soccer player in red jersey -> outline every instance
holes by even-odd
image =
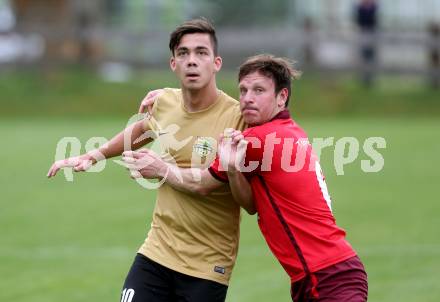
[[[239,72],[240,106],[245,121],[250,127],[243,132],[232,130],[221,137],[218,150],[219,155],[208,169],[183,169],[172,166],[150,151],[134,152],[126,153],[124,159],[132,169],[137,169],[144,178],[166,178],[167,182],[176,188],[202,194],[206,194],[223,183],[228,181],[236,201],[251,214],[258,212],[258,224],[270,248],[291,279],[291,295],[293,301],[360,302],[366,301],[368,291],[367,276],[362,263],[354,250],[345,238],[345,231],[337,226],[331,208],[331,202],[318,159],[314,153],[305,133],[298,124],[291,119],[287,106],[291,92],[291,81],[297,74],[288,60],[267,55],[251,57],[241,65]]]

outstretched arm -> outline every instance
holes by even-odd
[[[211,175],[207,169],[191,168],[180,168],[172,164],[166,162],[158,155],[152,151],[147,149],[143,149],[136,151],[127,151],[123,153],[122,159],[130,170],[131,176],[134,178],[140,178],[155,179],[153,178],[164,179],[170,185],[177,190],[181,191],[194,193],[205,196],[209,194],[213,190],[223,185],[223,183],[217,180]]]
[[[123,153],[123,159],[133,178],[144,178],[151,179],[156,178],[163,179],[174,188],[180,191],[191,192],[201,195],[207,195],[213,190],[223,185],[223,183],[214,178],[207,169],[191,168],[181,168],[166,162],[159,156],[151,150],[144,149],[137,151],[128,151]],[[253,200],[252,190],[250,185],[235,163],[240,163],[244,158],[247,143],[239,131],[236,131],[231,134],[231,140],[221,137],[219,147],[219,155],[223,167],[228,167],[227,175],[229,178],[229,184],[235,201],[251,215],[255,214],[256,211]]]
[[[145,132],[152,129],[154,127],[147,126],[144,120],[143,121],[139,121],[129,126],[121,132],[113,137],[110,141],[101,147],[79,156],[72,157],[54,162],[47,173],[47,177],[54,177],[60,169],[68,167],[73,168],[74,172],[87,171],[92,165],[101,160],[110,158],[121,155],[127,149],[129,144],[131,150],[137,149],[150,142],[151,142],[152,138],[140,139]],[[147,109],[148,111],[146,119],[151,118],[152,110],[154,103],[158,97],[163,93],[163,89],[157,89],[149,92],[142,101],[139,109],[139,113],[143,113]]]
[[[65,159],[54,162],[47,173],[47,177],[54,177],[61,168],[71,167],[76,172],[85,171],[98,161],[121,155],[127,148],[136,149],[150,142],[153,138],[139,139],[149,127],[145,126],[145,121],[141,120],[129,126],[113,137],[110,141],[99,148],[78,156]]]

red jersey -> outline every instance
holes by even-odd
[[[312,273],[348,259],[357,255],[345,238],[345,231],[337,226],[331,211],[331,202],[318,160],[309,143],[305,132],[291,119],[287,110],[280,113],[270,122],[245,130],[243,134],[248,142],[244,167],[251,171],[244,173],[251,185],[258,216],[258,223],[261,231],[271,250],[289,275],[292,283]],[[216,179],[227,182],[227,173],[220,167],[218,157],[209,169],[211,173]]]

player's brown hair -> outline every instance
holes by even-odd
[[[284,88],[288,88],[288,94],[285,106],[288,105],[291,93],[291,86],[292,80],[298,79],[302,75],[300,71],[296,70],[293,66],[295,62],[286,58],[276,57],[270,54],[262,54],[250,57],[239,67],[238,80],[239,82],[246,76],[252,73],[257,72],[272,79],[275,85],[275,94],[277,94]]]
[[[211,43],[213,47],[214,55],[217,56],[218,54],[218,43],[216,35],[215,29],[212,23],[203,17],[198,18],[190,20],[185,22],[179,26],[172,32],[170,36],[169,47],[173,57],[175,49],[179,44],[183,36],[187,34],[198,33],[207,33],[210,37]]]

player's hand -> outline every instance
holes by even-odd
[[[59,160],[52,164],[47,174],[48,179],[49,178],[54,177],[57,173],[60,170],[64,168],[73,168],[73,171],[78,172],[85,171],[89,169],[93,164],[93,159],[86,155],[82,155],[82,156],[71,157],[63,160]]]
[[[148,93],[141,102],[138,112],[141,113],[145,113],[145,110],[147,110],[150,115],[153,113],[153,106],[155,102],[156,98],[164,92],[164,89],[158,89],[148,92]]]
[[[225,129],[224,133],[220,135],[218,151],[219,159],[222,167],[228,170],[228,172],[232,172],[239,171],[241,166],[244,161],[246,152],[246,148],[248,143],[245,139],[241,131],[229,128]]]
[[[127,169],[129,169],[132,178],[145,178],[149,179],[165,177],[168,171],[168,167],[165,161],[158,155],[154,152],[148,149],[141,149],[137,151],[127,151],[122,154],[122,160]]]

